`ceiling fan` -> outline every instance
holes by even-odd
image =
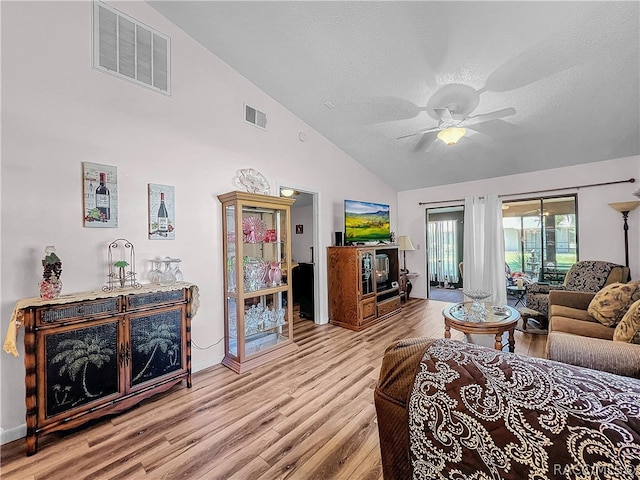
[[[474,126],[484,122],[495,120],[513,115],[517,112],[512,106],[491,112],[472,116],[468,115],[477,107],[479,100],[479,93],[471,87],[459,84],[451,84],[443,87],[431,97],[427,105],[426,110],[429,115],[438,120],[437,126],[424,129],[397,137],[397,139],[402,139],[417,135],[421,135],[432,132],[438,132],[437,137],[448,145],[453,145],[466,134],[466,128],[474,129]]]

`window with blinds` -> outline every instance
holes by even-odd
[[[170,74],[170,38],[101,2],[95,1],[93,7],[93,51],[92,66],[99,70],[128,80],[168,95],[171,95]]]

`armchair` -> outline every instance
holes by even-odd
[[[549,304],[549,291],[557,290],[577,291],[595,293],[607,285],[618,282],[625,283],[630,280],[630,272],[628,267],[604,261],[579,261],[572,266],[567,273],[562,284],[554,286],[544,282],[537,282],[527,285],[525,297],[527,307],[536,311],[548,318]]]

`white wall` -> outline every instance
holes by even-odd
[[[310,262],[312,261],[310,248],[313,246],[313,206],[295,207],[295,203],[291,210],[292,236],[292,259],[296,262]],[[303,225],[303,234],[296,233],[296,225]],[[314,257],[316,256],[316,252],[314,252]]]
[[[63,293],[98,289],[106,282],[105,260],[108,242],[123,237],[135,244],[138,273],[147,274],[149,259],[168,255],[181,258],[185,280],[199,285],[201,306],[192,326],[192,339],[200,346],[212,345],[223,337],[222,258],[220,206],[216,196],[234,189],[231,181],[237,169],[252,167],[262,172],[271,184],[303,185],[319,193],[320,246],[316,255],[320,277],[320,322],[328,321],[325,250],[333,241],[333,231],[342,230],[345,197],[392,204],[392,223],[395,227],[397,193],[143,2],[115,2],[111,4],[123,12],[172,37],[172,97],[168,97],[90,68],[92,2],[48,2],[0,2],[2,45],[2,101],[0,326],[3,336],[16,300],[37,295],[44,245],[55,245],[63,263]],[[81,165],[84,161],[118,166],[119,225],[118,229],[83,229]],[[1,415],[2,443],[25,435],[23,335],[19,336],[20,359],[1,353]],[[147,240],[147,183],[176,186],[176,239],[172,241]],[[270,117],[267,133],[242,122],[243,102],[259,108]],[[224,343],[193,353],[194,371],[221,362]],[[298,141],[298,132],[306,131],[306,142]]]
[[[530,198],[536,194],[521,195],[517,193],[610,182],[635,178],[637,182],[578,189],[579,260],[605,260],[621,264],[625,264],[623,222],[622,215],[609,207],[608,203],[638,200],[631,194],[640,188],[640,156],[625,158],[523,174],[499,177],[482,181],[467,182],[458,184],[400,192],[398,196],[399,219],[398,224],[398,235],[410,235],[417,251],[407,252],[407,266],[410,271],[420,274],[413,282],[412,296],[426,298],[427,293],[426,274],[426,246],[425,209],[434,207],[460,204],[460,202],[447,202],[470,196],[492,194],[504,195],[506,199]],[[629,214],[629,249],[632,279],[640,279],[640,207]],[[420,207],[418,202],[442,202]],[[561,189],[557,193],[575,193],[576,189],[570,190]],[[553,191],[544,195],[554,195]]]

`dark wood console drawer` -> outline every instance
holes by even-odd
[[[139,294],[126,295],[126,309],[127,311],[154,306],[177,303],[185,301],[185,289],[180,289],[178,290],[162,291]]]
[[[90,301],[85,301],[55,306],[38,308],[36,315],[36,326],[43,326],[83,319],[92,318],[100,318],[120,313],[121,309],[121,304],[120,297],[116,297]]]
[[[378,304],[377,307],[377,311],[378,317],[384,316],[394,312],[400,309],[400,296],[393,298]]]

